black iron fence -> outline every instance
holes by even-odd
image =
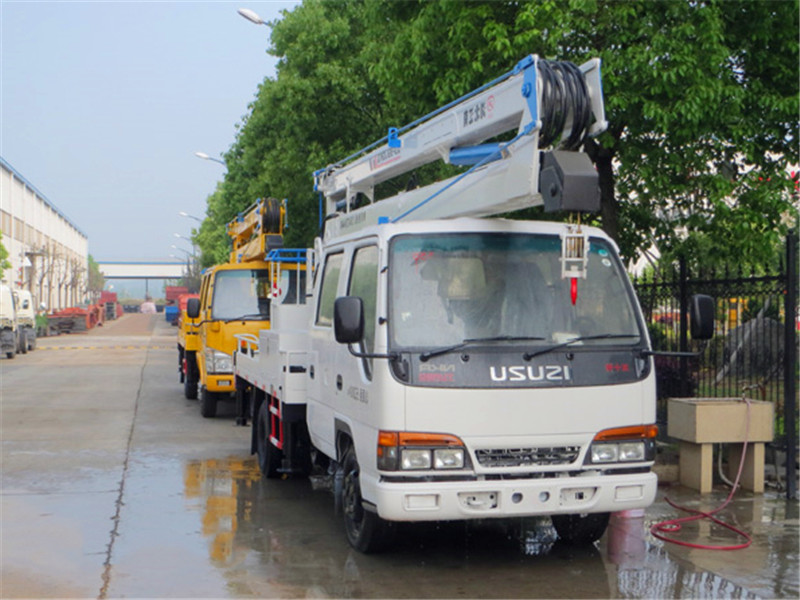
[[[683,261],[671,271],[661,272],[656,279],[633,281],[648,325],[655,350],[697,352],[697,357],[655,357],[658,403],[658,420],[662,426],[666,424],[666,400],[671,397],[740,397],[745,391],[749,397],[773,402],[775,407],[775,444],[787,449],[787,469],[793,468],[797,441],[797,390],[798,368],[797,336],[798,322],[797,300],[798,288],[797,235],[793,233],[787,240],[785,258],[775,272],[760,274],[743,272],[734,266],[720,271],[692,272]],[[716,302],[716,335],[709,343],[690,340],[687,310],[690,297],[697,293],[710,295]]]

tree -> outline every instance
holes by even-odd
[[[93,299],[99,298],[105,284],[105,277],[104,273],[100,271],[99,265],[91,254],[88,257],[88,272],[87,291]]]
[[[10,261],[8,261],[9,252],[5,247],[2,242],[2,232],[0,232],[0,274],[4,273],[5,270],[12,268]]]
[[[225,223],[259,197],[289,198],[291,228],[287,236],[287,245],[308,246],[319,227],[311,173],[384,135],[389,125],[401,125],[508,71],[527,53],[579,63],[593,56],[601,56],[609,130],[585,146],[599,173],[603,209],[597,220],[619,243],[624,256],[631,258],[655,241],[663,253],[711,261],[734,255],[740,262],[757,263],[770,259],[797,214],[791,203],[787,165],[798,163],[798,1],[764,2],[749,0],[670,0],[665,2],[592,0],[506,2],[443,0],[436,2],[349,1],[337,2],[306,1],[273,25],[270,52],[279,58],[277,78],[265,80],[225,159],[229,169],[223,183],[209,199],[208,217],[197,236],[204,255],[220,257]],[[523,213],[522,217],[542,217],[540,209]]]

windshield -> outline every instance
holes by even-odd
[[[221,320],[234,319],[245,317],[251,319],[257,318],[269,319],[270,307],[270,288],[268,271],[264,269],[254,269],[250,270],[234,270],[220,271],[215,277],[212,304],[212,318]]]
[[[586,279],[577,279],[577,300],[572,304],[571,281],[561,277],[561,238],[556,235],[470,233],[398,236],[392,242],[390,262],[390,333],[393,347],[434,348],[470,341],[504,339],[533,348],[573,340],[572,346],[606,344],[636,344],[642,336],[631,301],[627,279],[612,248],[603,240],[591,239]]]

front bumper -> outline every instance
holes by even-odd
[[[424,521],[516,517],[542,515],[611,512],[647,507],[654,501],[657,488],[657,477],[654,472],[634,474],[503,480],[399,482],[376,481],[374,489],[376,494],[375,502],[379,516],[389,521]]]
[[[231,373],[226,373],[224,374],[208,374],[205,384],[208,391],[213,392],[229,392],[231,393],[235,391],[234,380],[234,375]]]

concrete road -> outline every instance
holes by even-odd
[[[661,500],[664,495],[695,508],[712,509],[728,496],[722,487],[701,500],[694,492],[675,486],[664,488],[657,503],[642,515],[614,515],[608,532],[597,545],[580,551],[559,545],[548,520],[406,526],[401,531],[396,548],[383,555],[364,556],[349,549],[329,492],[315,491],[308,480],[263,481],[249,452],[250,429],[235,426],[231,406],[222,405],[218,419],[202,419],[196,401],[185,400],[177,372],[176,332],[158,315],[128,315],[92,332],[41,339],[37,351],[0,362],[2,385],[0,436],[2,441],[0,597],[208,597],[577,598],[666,598],[798,598],[798,505],[776,494],[754,495],[743,492],[718,516],[750,533],[755,541],[748,549],[726,552],[692,549],[663,543],[647,533],[651,523],[681,515]],[[706,521],[685,526],[687,540],[703,543],[737,543],[741,540]]]

